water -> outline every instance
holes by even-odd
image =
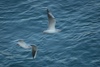
[[[33,0],[1,0],[0,3],[0,67],[100,67],[100,1],[98,0],[64,0],[66,1],[58,0]],[[44,9],[44,7],[48,7],[52,12],[56,18],[57,22],[56,28],[63,30],[61,32],[54,34],[43,34],[43,31],[47,29],[47,22],[48,22],[46,13],[46,9]],[[38,51],[36,59],[33,59],[31,53],[31,49],[29,50],[22,49],[22,48],[15,44],[17,39],[24,39],[27,43],[32,44],[36,44],[38,48]]]

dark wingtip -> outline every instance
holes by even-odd
[[[31,45],[32,47],[32,54],[33,58],[36,58],[37,48],[35,45]]]
[[[21,41],[25,41],[23,39],[19,39],[18,41],[17,39],[17,42]]]
[[[50,12],[48,8],[47,9],[47,13],[49,13]]]

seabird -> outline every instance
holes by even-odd
[[[34,45],[28,45],[23,41],[25,40],[18,40],[17,44],[23,48],[27,49],[31,48],[32,50],[32,54],[33,58],[36,58],[37,51],[37,47]]]
[[[55,28],[56,22],[55,18],[49,10],[48,8],[47,10],[47,14],[49,23],[48,24],[48,29],[43,32],[46,33],[56,33],[62,31],[60,30]]]

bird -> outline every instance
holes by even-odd
[[[48,29],[43,31],[45,33],[56,33],[62,31],[60,29],[56,29],[55,27],[56,23],[56,20],[52,13],[50,12],[48,8],[47,9],[47,15],[49,23],[48,24]]]
[[[32,54],[33,58],[36,58],[37,50],[37,46],[33,45],[28,45],[25,41],[21,39],[22,40],[18,40],[17,43],[17,45],[21,46],[22,48],[29,49],[31,48],[32,50]]]

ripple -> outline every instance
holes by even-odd
[[[100,12],[99,7],[99,1],[87,1],[89,0],[79,1],[72,0],[64,1],[60,0],[56,1],[53,0],[51,1],[24,0],[17,1],[9,0],[11,1],[4,0],[6,1],[0,1],[0,46],[0,55],[1,59],[0,64],[1,67],[19,67],[17,66],[26,67],[34,67],[32,66],[39,67],[48,67],[46,66],[53,67],[85,67],[94,66],[92,67],[99,66],[99,59],[98,61],[100,55],[99,52],[99,47],[100,47],[99,43],[100,37],[99,38],[100,29],[99,31],[100,26],[99,19]],[[44,8],[44,7],[48,7],[52,12],[56,18],[57,20],[57,25],[56,27],[62,30],[62,31],[56,34],[48,35],[49,34],[44,34],[42,33],[46,28],[48,20],[47,19],[46,11]],[[15,41],[19,39],[23,39],[28,42],[26,43],[32,44],[36,44],[38,47],[38,51],[37,58],[35,59],[32,58],[31,53],[31,48],[30,50],[26,50],[21,48],[17,46]]]

